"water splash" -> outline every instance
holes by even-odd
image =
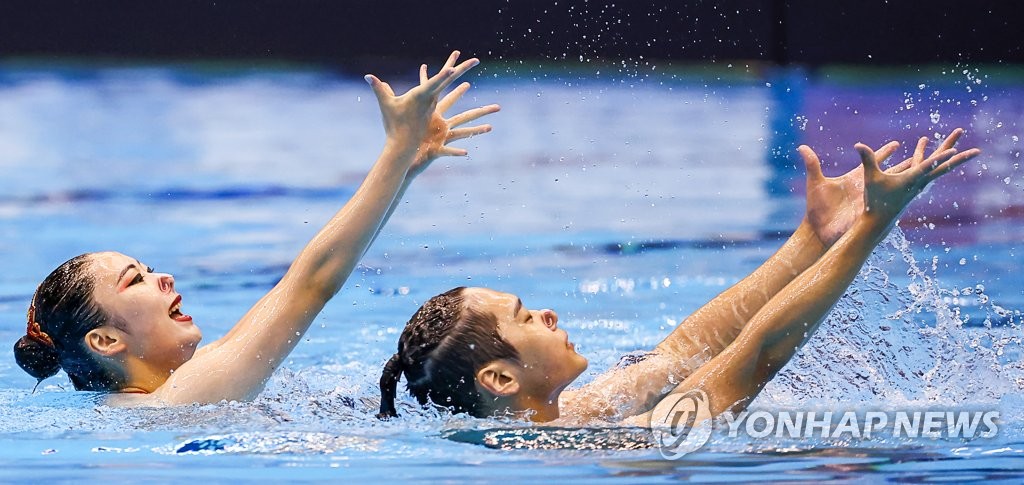
[[[985,311],[985,324],[974,327],[966,325],[966,314],[957,303],[964,303],[962,290],[944,288],[936,277],[936,265],[924,267],[916,260],[903,233],[898,228],[875,253],[817,333],[782,372],[768,386],[751,407],[800,408],[815,406],[837,409],[879,409],[888,410],[933,407],[1001,409],[1006,432],[1015,436],[1021,434],[1018,422],[1024,408],[1010,403],[1019,400],[1024,376],[1018,357],[1021,348],[1019,316],[983,298],[977,310]],[[904,286],[899,285],[889,276],[905,271],[910,281]]]

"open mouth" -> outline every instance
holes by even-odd
[[[168,314],[170,318],[176,321],[183,322],[191,321],[192,317],[181,312],[181,301],[182,299],[180,295],[178,295],[173,302],[169,309]]]

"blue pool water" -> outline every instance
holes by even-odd
[[[442,159],[418,179],[402,207],[355,273],[256,401],[160,410],[117,409],[99,405],[95,395],[73,392],[62,374],[30,393],[34,382],[14,364],[10,346],[24,331],[24,312],[34,287],[55,265],[80,252],[115,249],[175,275],[185,306],[210,341],[222,334],[276,281],[308,238],[351,194],[383,143],[375,104],[363,82],[308,70],[205,70],[200,67],[49,67],[0,65],[0,251],[4,261],[0,282],[0,360],[0,480],[367,479],[560,481],[700,481],[872,479],[937,480],[1020,479],[1024,474],[1024,371],[1020,354],[1022,286],[1020,267],[1024,173],[1019,167],[1024,121],[1024,84],[1012,73],[962,66],[890,73],[758,71],[738,65],[605,77],[555,67],[482,67],[463,106],[499,102],[493,134],[465,141],[469,159]],[[614,364],[624,352],[652,347],[690,312],[749,272],[774,251],[802,216],[802,178],[789,147],[808,142],[826,158],[831,174],[857,163],[849,148],[859,139],[872,144],[947,133],[955,125],[969,129],[963,143],[982,147],[986,155],[932,187],[901,221],[902,230],[883,244],[828,322],[752,406],[767,409],[996,409],[1002,413],[999,435],[967,442],[885,437],[857,440],[753,440],[717,435],[700,451],[676,461],[664,460],[646,429],[532,430],[522,422],[476,420],[417,410],[407,398],[399,406],[404,418],[384,424],[374,419],[379,373],[408,317],[426,298],[456,285],[481,285],[518,293],[529,306],[554,308],[591,364],[584,381]]]

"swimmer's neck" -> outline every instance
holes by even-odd
[[[118,392],[123,393],[148,394],[153,393],[166,383],[176,369],[169,369],[165,367],[154,365],[149,361],[133,357],[130,357],[122,361],[122,368],[125,377],[125,381]]]
[[[543,398],[525,395],[518,395],[496,398],[486,414],[493,416],[513,416],[522,417],[531,421],[541,423],[557,420],[560,416],[559,397],[561,392],[559,390],[551,395]]]
[[[560,416],[560,410],[557,397],[553,401],[541,402],[530,405],[527,409],[531,411],[529,419],[534,422],[547,422],[557,420]]]

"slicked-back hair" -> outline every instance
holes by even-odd
[[[397,416],[394,401],[398,380],[404,374],[409,392],[423,405],[432,403],[446,407],[456,413],[468,413],[481,418],[484,412],[481,394],[477,391],[475,383],[476,372],[492,361],[505,359],[517,361],[519,356],[515,348],[500,336],[496,316],[492,313],[466,307],[463,295],[465,287],[458,287],[431,298],[419,308],[405,326],[398,343],[398,351],[386,364],[380,382],[382,396],[380,414],[381,418]]]
[[[119,391],[124,385],[125,377],[120,370],[102,364],[86,346],[85,337],[89,332],[106,324],[109,316],[93,301],[94,278],[88,271],[92,261],[93,253],[87,253],[68,260],[50,273],[38,287],[30,305],[29,317],[35,321],[40,331],[45,333],[51,341],[42,343],[27,336],[22,337],[15,343],[14,352],[17,363],[28,373],[40,381],[58,373],[63,368],[77,390],[94,391]]]

